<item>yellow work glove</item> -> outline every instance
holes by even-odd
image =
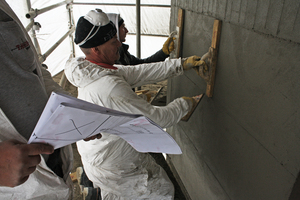
[[[182,98],[188,102],[189,106],[189,111],[181,120],[185,121],[189,121],[188,120],[194,111],[199,102],[203,96],[203,94],[195,96],[192,97],[188,97],[184,96]]]
[[[182,98],[188,102],[190,109],[191,110],[194,106],[196,104],[196,100],[192,97],[190,97],[182,96],[184,97],[180,97]]]
[[[177,38],[173,37],[168,37],[168,38],[163,45],[162,50],[166,55],[169,55],[174,49],[174,40]]]
[[[214,49],[212,48],[214,47],[210,47],[207,53],[204,54],[201,58],[201,60],[205,61],[209,66],[208,62],[209,63],[212,58]]]
[[[195,56],[191,56],[185,59],[182,59],[183,63],[182,64],[184,70],[189,70],[193,68],[199,68],[199,66],[206,65],[204,61],[200,59],[202,58],[201,57]]]

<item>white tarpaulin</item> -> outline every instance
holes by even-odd
[[[141,36],[141,57],[144,58],[149,56],[161,49],[166,37],[161,37],[169,35],[170,7],[155,7],[141,6],[141,34],[154,35],[159,35],[157,36]],[[136,54],[136,35],[131,35],[136,33],[136,6],[110,5],[88,5],[89,3],[130,4],[136,4],[135,0],[120,1],[114,0],[99,0],[95,1],[91,0],[82,0],[80,1],[73,1],[73,13],[75,26],[79,17],[85,15],[88,11],[96,8],[100,8],[107,13],[119,13],[124,20],[129,33],[127,36],[125,43],[130,45],[129,52],[134,55]],[[48,51],[69,29],[69,14],[65,4],[41,14],[34,18],[34,21],[39,23],[41,26],[40,31],[36,31],[36,35],[42,54]],[[70,39],[67,37],[46,59],[44,62],[48,67],[48,69],[53,76],[63,70],[66,61],[70,56],[72,51]],[[26,0],[7,0],[8,3],[19,17],[25,27],[31,22],[25,16],[28,11]],[[31,9],[41,9],[63,2],[62,0],[31,0]],[[170,0],[141,0],[140,4],[170,5]],[[83,55],[79,48],[75,44],[75,55],[79,57]],[[80,3],[87,3],[85,5]]]

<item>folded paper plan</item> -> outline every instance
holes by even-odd
[[[53,92],[50,97],[38,122],[28,142],[29,143],[47,143],[52,145],[55,149],[75,142],[80,140],[103,132],[111,134],[117,135],[127,141],[135,149],[140,152],[152,152],[174,154],[182,154],[181,149],[172,137],[160,127],[148,118],[144,116],[125,113],[102,107],[73,97],[66,95]]]

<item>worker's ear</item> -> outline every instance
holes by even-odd
[[[100,47],[98,45],[97,47],[93,47],[92,49],[92,53],[99,56],[102,55],[102,51]]]
[[[98,47],[92,47],[91,50],[92,52],[98,54],[99,52],[99,51]]]

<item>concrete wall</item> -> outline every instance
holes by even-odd
[[[176,30],[178,7],[185,10],[183,41],[183,57],[194,55],[203,55],[208,49],[211,44],[213,22],[215,18],[222,20],[222,28],[214,94],[212,98],[205,97],[200,104],[188,122],[181,122],[177,125],[167,129],[183,150],[183,155],[169,155],[170,159],[181,179],[192,200],[249,200],[285,200],[289,199],[300,169],[300,37],[300,0],[211,0],[172,0],[170,31]],[[192,71],[188,71],[185,75],[168,80],[168,102],[180,96],[191,96],[206,92],[206,83]]]

